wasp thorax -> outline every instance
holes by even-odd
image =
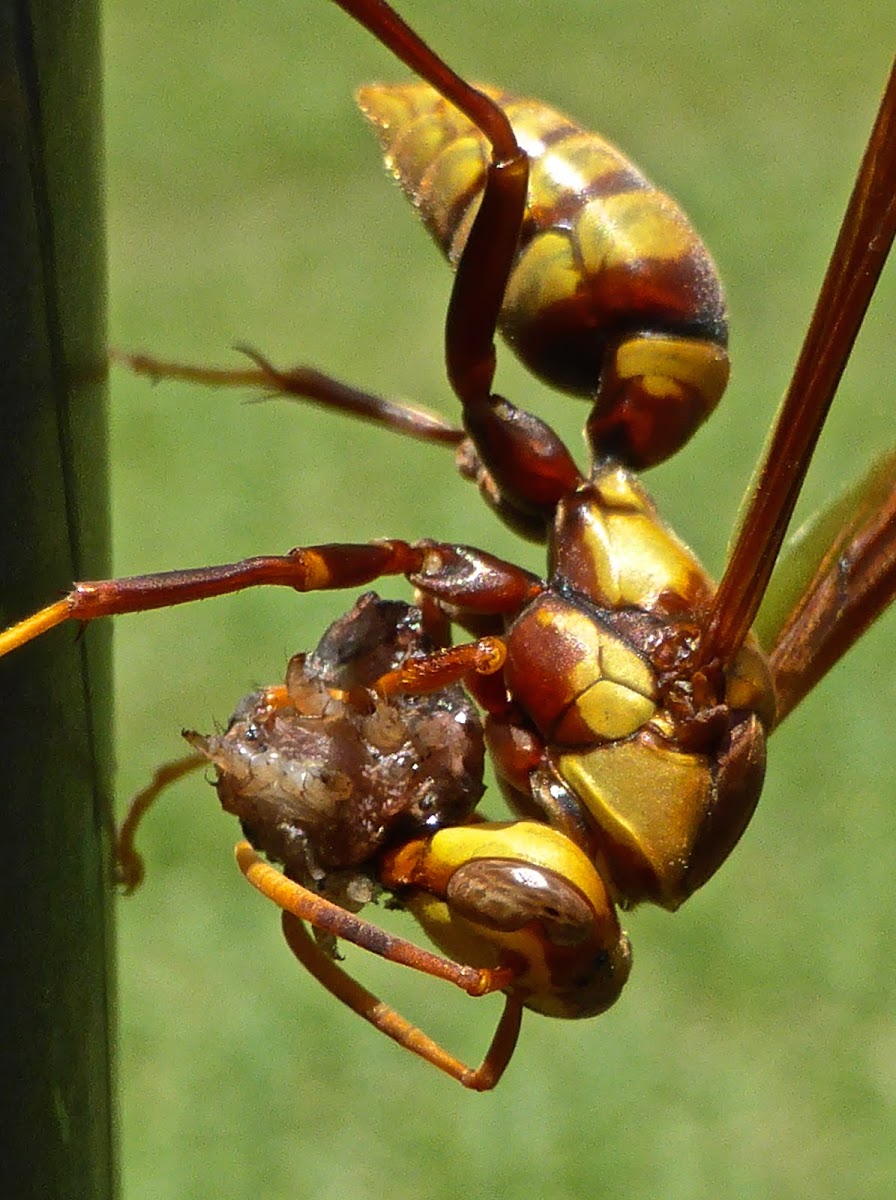
[[[587,745],[630,736],[650,719],[656,708],[656,682],[651,666],[582,599],[545,592],[529,605],[508,630],[505,674],[510,690],[548,741],[558,745]]]
[[[662,521],[646,489],[630,470],[611,461],[598,467],[591,478],[558,505],[549,545],[549,563],[552,579],[589,597],[598,608],[620,610],[632,609],[665,617],[690,617],[708,607],[712,594],[712,582],[694,554]]]

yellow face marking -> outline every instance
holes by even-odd
[[[564,635],[580,649],[580,660],[568,673],[574,692],[582,693],[600,679],[606,679],[650,697],[655,697],[655,684],[652,670],[625,642],[611,632],[596,624],[590,615],[570,608],[561,615],[559,624]],[[557,616],[546,609],[538,613],[539,622],[549,627],[557,627]]]

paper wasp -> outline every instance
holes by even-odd
[[[656,729],[677,752],[699,756],[714,754],[723,738],[740,739],[721,709],[755,710],[757,722],[770,730],[775,722],[761,665],[750,650],[724,683],[720,681],[744,644],[744,638],[764,588],[758,564],[771,567],[776,551],[776,535],[758,542],[751,536],[738,544],[742,557],[726,574],[720,602],[708,601],[708,583],[696,582],[696,594],[683,603],[688,587],[670,583],[674,570],[664,562],[665,579],[654,595],[657,602],[678,619],[687,607],[688,619],[669,641],[649,622],[624,616],[610,641],[616,644],[616,635],[638,633],[634,659],[645,660],[663,677],[658,685],[639,679],[632,687],[626,670],[624,682],[614,675],[612,683],[641,697],[630,714],[598,736],[593,726],[594,713],[573,713],[585,730],[564,727],[560,712],[577,708],[572,702],[585,685],[570,684],[562,704],[541,705],[541,692],[551,690],[546,684],[534,690],[528,684],[534,670],[547,671],[537,658],[538,646],[529,647],[526,633],[519,625],[510,646],[512,674],[509,678],[509,698],[489,697],[484,685],[476,690],[488,709],[492,705],[494,744],[503,737],[519,738],[524,727],[530,738],[521,760],[512,761],[505,752],[503,773],[520,807],[528,811],[534,803],[521,779],[547,763],[545,747],[559,746],[567,751],[558,772],[567,789],[559,800],[555,794],[557,779],[541,780],[537,812],[548,816],[573,840],[582,843],[608,873],[614,894],[630,901],[651,897],[673,908],[714,870],[738,837],[756,798],[762,753],[752,732],[744,735],[743,756],[732,769],[738,780],[732,787],[738,798],[733,806],[736,811],[719,843],[703,850],[702,860],[691,876],[690,839],[701,836],[693,830],[680,834],[688,848],[683,855],[668,847],[658,851],[661,865],[628,864],[618,873],[620,836],[609,832],[604,823],[598,836],[590,824],[590,818],[575,806],[575,792],[589,790],[597,771],[596,761],[579,754],[576,747],[603,742],[628,742],[645,721],[652,721],[658,706],[665,712]],[[564,451],[543,427],[532,423],[526,430],[523,446],[508,451],[516,416],[481,403],[488,389],[471,398],[470,387],[490,355],[488,350],[494,319],[485,311],[499,303],[505,292],[502,270],[506,274],[511,250],[516,246],[520,218],[508,222],[502,202],[500,218],[482,218],[474,229],[483,231],[481,251],[462,258],[449,322],[456,327],[448,334],[454,355],[452,367],[455,389],[467,395],[467,428],[476,443],[475,454],[467,456],[464,470],[479,478],[488,497],[507,520],[532,535],[564,498],[586,486]],[[525,587],[536,589],[525,594],[525,600],[535,605],[539,587],[525,574],[491,562],[478,553],[456,552],[449,546],[425,547],[425,553],[397,542],[388,550],[369,551],[359,572],[343,571],[347,555],[326,553],[308,558],[309,569],[331,574],[342,587],[373,581],[384,567],[388,573],[405,573],[453,612],[457,607],[468,608],[466,624],[488,630],[491,636],[498,636],[495,621],[473,621],[469,613],[481,611],[484,592],[472,603],[458,581],[465,572],[485,576],[492,572],[486,607],[493,606],[487,615],[493,618],[495,602],[516,616],[522,611]],[[632,512],[638,507],[628,473],[615,462],[609,464],[601,457],[609,451],[627,464],[644,466],[677,448],[681,432],[677,419],[671,439],[656,447],[640,438],[644,428],[639,401],[627,396],[622,405],[636,411],[635,419],[627,424],[628,433],[621,433],[617,410],[599,411],[592,421],[592,448],[597,465],[598,490],[604,489],[598,507],[605,505],[604,511],[624,503]],[[155,600],[189,599],[226,590],[221,573],[197,572],[191,578],[174,581],[172,590],[162,593],[160,580],[132,585],[132,597],[127,597],[124,583],[113,588],[114,598],[109,607],[87,605],[73,614],[54,605],[43,618],[10,636],[10,645],[16,644],[69,614],[83,619],[114,612],[155,606]],[[607,589],[595,585],[591,567],[573,562],[576,538],[572,537],[568,548],[565,540],[555,556],[563,560],[559,570],[560,579],[545,606],[532,609],[533,624],[549,631],[561,627],[569,617],[569,594],[593,596]],[[855,595],[869,612],[841,622],[843,637],[830,643],[823,636],[810,653],[812,660],[826,670],[828,649],[839,654],[854,639],[867,618],[884,606],[892,588],[891,520],[884,518],[884,552],[874,558],[882,573],[877,592],[872,599],[870,587],[859,582]],[[892,214],[892,131],[879,134],[879,153],[883,160],[881,192],[890,198],[890,211],[882,204],[876,212],[873,196],[870,203],[873,220],[869,232],[853,231],[857,248],[862,251],[869,240],[878,239],[877,255],[882,263],[883,230]],[[637,362],[644,345],[638,338],[635,345],[620,343],[626,354],[617,358],[611,372],[604,361],[604,379],[628,380],[635,374],[651,381],[640,389],[645,395],[668,387],[655,384],[664,371],[652,368],[630,371],[631,353]],[[709,346],[715,379],[709,390],[714,394],[708,406],[715,402],[724,368],[714,352],[722,348],[723,336],[717,328],[707,336],[707,324],[721,321],[719,305],[712,301],[717,316],[692,318],[702,344]],[[815,680],[806,668],[795,669],[799,681],[793,686],[781,687],[785,668],[775,667],[777,688],[786,712]],[[772,527],[782,534],[789,506],[780,495],[771,502],[773,517],[758,517],[753,527],[768,535]],[[525,484],[519,467],[525,454],[537,444],[537,457],[550,462],[552,479],[534,467]],[[835,331],[822,340],[839,367],[847,352],[851,335]],[[499,232],[510,228],[510,247],[497,254],[498,263],[493,274],[479,266],[498,239]],[[858,518],[861,529],[871,525],[870,508],[886,510],[889,498],[885,487],[867,501],[865,515]],[[491,133],[503,156],[502,165],[519,164],[523,159],[514,156],[513,141],[501,141],[508,133]],[[648,606],[623,587],[620,611],[641,613]],[[815,381],[800,384],[797,391],[819,405],[823,386]],[[611,643],[597,641],[585,655],[596,661],[612,655]],[[847,293],[842,308],[858,321],[864,305]],[[261,580],[261,565],[255,577],[250,568],[235,573],[241,586]],[[367,11],[370,20],[381,20],[384,10],[378,5],[342,5]],[[788,464],[785,481],[797,490],[800,473]],[[470,299],[486,291],[485,284],[492,283],[497,294],[487,302]],[[576,510],[568,520],[588,524],[592,510]],[[695,790],[705,795],[700,804],[712,809],[717,799],[706,800],[706,789],[716,785],[695,784]],[[531,335],[518,322],[511,332],[521,343]],[[692,678],[699,677],[704,695],[693,701]],[[556,641],[547,652],[548,659],[563,655],[563,646]],[[674,859],[682,869],[673,880],[665,872]],[[487,103],[477,119],[485,123],[487,110],[494,122],[496,110]],[[868,274],[843,265],[843,274],[851,278]],[[276,377],[262,367],[262,382],[276,385]],[[841,564],[852,556],[843,543],[837,553]],[[885,118],[892,122],[892,92],[885,103]],[[427,560],[441,556],[431,577]],[[524,311],[531,302],[524,288],[520,306]],[[434,673],[434,686],[439,687],[448,677]],[[681,662],[691,658],[687,676],[680,670]],[[509,719],[501,708],[501,703],[515,708]],[[146,603],[150,588],[156,592],[153,603]],[[667,346],[668,357],[676,358],[676,349]],[[470,328],[465,324],[471,311],[475,315]],[[682,569],[688,575],[692,569],[689,559]],[[669,607],[667,601],[671,592],[678,597]],[[155,365],[156,373],[165,374],[164,366]],[[506,598],[516,588],[512,603]],[[794,661],[794,654],[787,655],[789,665]],[[699,621],[691,617],[693,610],[699,614]],[[761,494],[774,495],[774,487]],[[304,587],[307,581],[303,576],[298,582]],[[448,89],[455,100],[460,94]],[[516,187],[516,202],[522,194]],[[465,357],[471,345],[475,352]],[[821,350],[812,359],[819,362]],[[702,370],[692,369],[702,379]],[[596,707],[603,712],[603,700]],[[631,773],[628,764],[622,774]],[[689,243],[690,234],[681,235]],[[622,857],[630,857],[630,847]]]

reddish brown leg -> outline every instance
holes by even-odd
[[[506,653],[503,641],[496,637],[486,637],[474,642],[440,649],[425,657],[412,659],[401,666],[380,677],[373,685],[376,690],[386,695],[394,693],[424,693],[442,689],[471,676],[497,674],[504,664]]]
[[[86,622],[102,617],[149,610],[232,593],[261,585],[290,587],[299,592],[342,589],[366,584],[385,576],[403,575],[437,602],[483,614],[513,613],[542,587],[536,576],[479,550],[433,542],[408,543],[397,539],[363,544],[331,544],[295,549],[285,556],[263,556],[222,565],[109,580],[77,583],[65,598],[0,633],[0,657],[68,619]]]
[[[384,0],[334,0],[342,8],[473,122],[490,144],[492,152],[480,207],[458,264],[446,321],[446,362],[449,381],[463,406],[465,427],[476,451],[466,448],[458,462],[463,475],[476,479],[488,503],[506,523],[524,536],[543,541],[557,502],[581,482],[582,477],[566,446],[546,423],[491,392],[496,360],[495,333],[526,210],[529,162],[500,106],[460,77],[414,33]],[[426,410],[366,393],[305,367],[282,372],[249,349],[256,369],[223,371],[173,364],[142,355],[118,356],[140,373],[214,384],[261,386],[274,393],[295,395],[421,439],[456,446],[464,440],[461,432]]]
[[[421,611],[424,630],[436,647],[443,648],[450,646],[452,642],[452,632],[450,619],[442,607],[438,605],[431,596],[417,589],[414,596],[414,603]]]
[[[452,983],[471,996],[480,996],[504,989],[513,983],[517,973],[510,967],[476,968],[452,961],[387,932],[295,882],[261,859],[248,842],[242,840],[236,847],[237,862],[246,879],[259,891],[284,911],[335,937],[356,945],[387,960]]]
[[[125,894],[130,895],[143,881],[145,873],[143,859],[135,845],[136,832],[148,810],[152,807],[162,792],[178,780],[208,764],[207,757],[193,753],[168,762],[157,768],[148,786],[135,795],[131,800],[124,818],[118,830],[115,849],[116,877]]]
[[[154,380],[168,379],[216,387],[222,386],[261,389],[264,393],[260,400],[280,396],[308,401],[328,410],[341,412],[422,441],[456,447],[464,440],[464,432],[429,410],[409,403],[379,396],[351,386],[307,366],[301,366],[280,370],[255,350],[241,345],[238,350],[248,356],[255,365],[241,369],[209,368],[164,360],[145,353],[135,354],[113,351],[111,357],[138,374],[145,375]]]
[[[417,36],[383,0],[335,0],[401,60],[469,118],[487,139],[492,150],[482,201],[457,267],[446,323],[446,361],[449,380],[464,409],[464,424],[474,443],[481,467],[475,469],[488,499],[508,523],[534,537],[539,522],[548,522],[559,499],[581,482],[581,476],[566,447],[548,425],[491,392],[496,360],[495,335],[507,283],[513,266],[527,203],[529,162],[501,108],[461,78]]]
[[[483,1061],[477,1069],[470,1068],[362,986],[333,961],[309,935],[303,923],[289,912],[284,912],[282,919],[283,932],[289,947],[300,963],[333,995],[381,1032],[472,1090],[484,1091],[495,1088],[511,1058],[517,1043],[522,1013],[522,1000],[508,995],[495,1035]]]

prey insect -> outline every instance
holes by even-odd
[[[375,695],[441,691],[463,680],[486,714],[485,735],[503,787],[523,821],[510,826],[529,852],[545,829],[598,870],[607,904],[564,858],[555,873],[588,899],[595,912],[569,941],[588,950],[582,979],[600,980],[601,1003],[582,1005],[580,1016],[612,1003],[628,973],[628,949],[613,908],[649,900],[674,909],[712,875],[737,842],[759,797],[767,736],[888,603],[894,588],[893,459],[884,459],[859,487],[852,513],[803,571],[802,602],[774,620],[763,651],[750,634],[819,430],[894,232],[894,84],[890,82],[822,297],[754,495],[718,589],[660,519],[634,472],[676,452],[717,403],[727,376],[725,311],[711,263],[686,219],[614,149],[545,107],[466,85],[382,3],[343,4],[426,83],[364,90],[361,103],[382,136],[388,161],[456,268],[446,336],[449,379],[463,410],[463,430],[304,371],[279,372],[259,357],[252,371],[220,375],[149,360],[133,364],[154,374],[258,385],[360,412],[388,428],[456,447],[461,468],[507,525],[548,545],[548,573],[542,579],[474,548],[434,542],[312,547],[220,567],[76,586],[71,595],[8,633],[9,648],[58,623],[163,606],[270,582],[303,590],[361,586],[387,575],[405,575],[430,609],[473,634],[474,641],[433,651],[372,681]],[[389,847],[407,866],[396,888],[407,907],[442,888],[445,920],[426,928],[458,965],[496,972],[480,990],[504,990],[508,1030],[523,1005],[547,1012],[561,985],[548,968],[535,981],[536,948],[558,944],[555,926],[523,903],[520,878],[486,882],[478,921],[450,885],[455,873],[481,860],[481,849],[468,842],[447,866],[424,828]],[[587,395],[590,466],[582,472],[549,426],[491,392],[497,327],[528,366],[561,389]],[[499,898],[525,919],[526,943],[500,942],[485,912]],[[454,1062],[444,1068],[471,1086],[491,1086],[509,1056],[505,1043],[475,1073]],[[292,904],[284,877],[265,876],[272,900]],[[403,1043],[445,1066],[409,1032]],[[449,830],[475,831],[476,824],[449,819]]]

